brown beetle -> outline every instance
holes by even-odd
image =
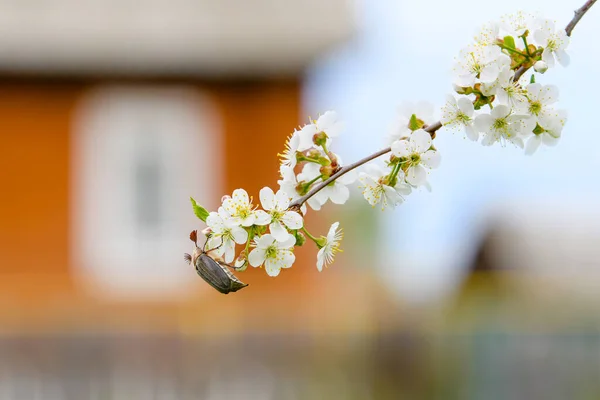
[[[219,292],[226,294],[240,290],[249,285],[242,282],[228,269],[229,265],[218,262],[208,255],[207,253],[214,249],[205,251],[197,246],[197,231],[195,230],[190,233],[190,238],[195,244],[195,248],[192,255],[185,253],[184,258],[188,263],[194,265],[198,274],[208,283]]]

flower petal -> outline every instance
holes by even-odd
[[[243,204],[248,204],[249,202],[249,197],[247,193],[244,189],[235,189],[233,193],[232,198],[235,202]]]
[[[265,265],[265,270],[269,276],[274,277],[278,276],[280,272],[281,268],[280,261],[279,263],[276,259],[270,258],[269,258],[265,260],[264,267]]]
[[[553,85],[545,85],[542,90],[541,93],[541,99],[544,104],[552,104],[558,101],[559,99],[559,91],[557,86]]]
[[[549,68],[551,68],[555,66],[554,56],[553,55],[551,51],[547,48],[546,47],[543,51],[542,56],[542,60],[547,63]]]
[[[258,248],[265,249],[271,245],[275,242],[275,238],[270,234],[265,234],[256,240]]]
[[[507,116],[510,112],[510,108],[508,106],[504,105],[498,105],[491,110],[490,115],[495,119],[503,118]]]
[[[269,211],[273,209],[275,205],[275,196],[273,190],[269,187],[264,187],[260,190],[259,195],[260,199],[263,209],[267,210]]]
[[[428,150],[431,146],[432,141],[431,136],[429,133],[422,129],[420,129],[411,134],[410,140],[414,145],[415,150],[419,153],[423,153]]]
[[[235,256],[235,246],[232,240],[228,239],[225,243],[224,245],[225,251],[224,259],[226,263],[231,263],[233,260]]]
[[[295,256],[293,252],[288,250],[284,250],[281,254],[282,258],[280,262],[280,268],[290,268],[293,264],[295,261]]]
[[[331,127],[336,123],[337,119],[337,113],[334,111],[327,111],[317,119],[317,123],[316,124],[319,130],[325,130]]]
[[[288,234],[286,239],[282,241],[276,243],[276,246],[280,249],[290,249],[295,246],[296,242],[296,239],[294,235],[290,234]]]
[[[404,200],[398,191],[391,187],[386,185],[382,185],[383,191],[384,191],[384,195],[387,200],[388,203],[393,207],[394,207],[399,204],[401,204]]]
[[[438,168],[440,164],[441,158],[441,157],[438,151],[429,150],[427,151],[421,155],[421,161],[424,165],[429,167],[430,168]]]
[[[313,124],[306,125],[298,131],[299,141],[298,148],[297,146],[297,151],[303,151],[307,150],[313,146],[313,137],[317,132],[317,127]]]
[[[539,147],[541,143],[541,139],[540,135],[534,135],[534,136],[530,138],[527,142],[525,149],[525,154],[528,155],[532,155]]]
[[[470,140],[474,141],[478,141],[479,137],[479,133],[476,131],[472,125],[466,125],[465,128],[466,135]]]
[[[561,66],[566,67],[570,64],[570,56],[563,50],[556,50],[555,55],[557,60]]]
[[[206,246],[205,251],[210,250],[212,250],[216,254],[220,256],[224,253],[223,238],[219,235],[212,235],[209,239]]]
[[[293,229],[298,229],[302,228],[303,224],[303,218],[296,212],[292,211],[288,211],[282,216],[281,220],[288,228]]]
[[[290,202],[290,198],[289,197],[285,192],[280,190],[275,195],[275,209],[281,211],[286,210],[289,206]]]
[[[269,226],[270,231],[271,235],[275,238],[275,240],[280,242],[284,241],[289,238],[288,237],[289,233],[288,232],[282,224],[278,221],[273,221]]]
[[[326,189],[330,200],[335,204],[341,205],[345,203],[348,199],[350,195],[349,190],[343,183],[335,182],[333,186],[328,186]]]
[[[308,204],[313,210],[318,211],[320,210],[323,203],[322,203],[320,197],[319,199],[318,195],[315,195],[308,199],[307,202]]]
[[[472,102],[469,98],[465,97],[460,97],[456,102],[458,107],[460,111],[469,117],[472,117],[474,112],[474,106]]]
[[[397,156],[398,157],[406,157],[410,156],[411,153],[409,144],[407,140],[397,140],[392,143],[391,147],[393,154]]]
[[[256,225],[263,226],[268,224],[271,223],[272,218],[271,215],[262,210],[256,210],[255,213],[256,219],[254,223]]]
[[[546,133],[545,133],[541,135],[542,137],[542,142],[547,146],[552,146],[550,147],[556,146],[559,141],[559,137],[555,137],[550,134]]]
[[[493,123],[494,119],[490,114],[480,114],[475,118],[474,123],[475,128],[480,132],[488,132]]]
[[[426,180],[426,176],[427,174],[424,168],[420,165],[416,165],[408,169],[408,173],[406,177],[407,182],[414,186],[419,186],[423,184]]]
[[[224,225],[224,223],[222,219],[219,215],[218,213],[213,211],[214,212],[210,212],[206,220],[207,225],[213,229],[213,231],[218,229]]]
[[[238,227],[236,227],[231,229],[232,236],[234,241],[239,244],[245,244],[248,238],[248,233],[245,229]]]
[[[321,272],[323,268],[324,262],[324,254],[325,248],[322,248],[318,251],[317,256],[317,263],[316,263],[318,271]]]

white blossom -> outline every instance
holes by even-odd
[[[206,250],[212,249],[215,254],[220,257],[224,255],[225,262],[229,263],[233,261],[235,254],[235,243],[244,244],[248,238],[248,234],[246,230],[235,224],[229,221],[229,216],[223,207],[219,207],[218,212],[211,212],[205,221],[211,230],[211,235],[208,241]]]
[[[555,63],[555,60],[564,67],[568,66],[571,57],[565,51],[569,44],[570,40],[564,29],[556,29],[554,21],[548,19],[541,21],[539,29],[535,30],[534,35],[533,35],[538,45],[544,48],[542,55],[542,59],[550,67],[554,67]]]
[[[297,179],[299,183],[305,183],[313,181],[317,184],[323,180],[317,178],[321,176],[320,165],[315,163],[306,163],[303,168],[302,172],[298,174]],[[322,206],[326,203],[327,199],[326,194],[320,191],[308,199],[307,203],[312,209],[316,211],[320,210]]]
[[[406,181],[413,186],[425,185],[427,172],[425,168],[429,169],[438,167],[440,163],[440,157],[439,153],[431,148],[432,140],[429,133],[422,129],[415,131],[407,140],[398,140],[393,143],[391,147],[393,153],[397,156],[405,159],[403,166],[406,168]]]
[[[335,204],[344,204],[349,198],[350,192],[347,186],[353,183],[356,179],[356,173],[351,171],[341,176],[329,185],[328,185],[318,192],[308,200],[308,204],[315,210],[320,210],[321,206],[325,204],[329,199]],[[310,182],[314,181],[315,185],[320,183],[324,180],[318,177],[322,175],[320,170],[321,166],[315,163],[306,163],[302,171],[298,176],[298,180],[301,182]],[[340,157],[336,154],[339,163],[341,163]]]
[[[454,69],[455,78],[453,83],[460,87],[471,87],[475,84],[476,79],[482,82],[487,83],[495,81],[503,67],[510,64],[510,58],[506,55],[502,53],[500,48],[496,46],[471,46],[462,50],[456,63]]]
[[[276,182],[280,185],[280,190],[286,193],[286,194],[293,202],[301,197],[297,190],[298,182],[296,175],[293,168],[285,165],[280,165],[280,171],[281,179]],[[301,207],[301,212],[306,215],[306,202]]]
[[[255,238],[255,247],[250,253],[248,258],[249,263],[254,267],[258,267],[264,264],[267,274],[273,277],[277,276],[282,268],[290,268],[295,260],[295,256],[292,250],[295,244],[296,240],[293,235],[287,234],[283,241],[278,241],[270,234],[266,234],[258,238]]]
[[[375,164],[370,164],[366,166],[365,171],[359,174],[359,181],[361,182],[363,190],[362,192],[364,197],[372,207],[380,203],[382,204],[382,210],[389,206],[394,207],[404,202],[404,196],[409,195],[412,190],[411,186],[405,183],[405,174],[401,169],[397,176],[397,183],[395,187],[390,186],[382,182],[384,177],[390,174]]]
[[[485,134],[482,144],[488,146],[498,142],[504,143],[504,141],[508,141],[522,148],[524,147],[523,138],[524,135],[531,132],[535,126],[535,121],[527,115],[514,114],[508,106],[504,105],[498,105],[492,109],[490,114],[480,114],[475,119],[475,127],[481,132]]]
[[[557,110],[557,116],[549,119],[546,121],[547,125],[543,127],[539,126],[543,130],[541,133],[537,133],[531,136],[528,140],[525,147],[525,154],[530,155],[534,153],[539,148],[541,144],[548,146],[554,146],[557,144],[562,132],[563,127],[566,122],[567,115],[564,110]]]
[[[533,31],[536,27],[536,19],[534,15],[520,11],[514,13],[505,15],[501,17],[500,26],[507,34],[513,37],[516,41],[518,37],[524,35],[526,31]]]
[[[474,120],[474,107],[472,102],[469,98],[462,96],[457,99],[454,96],[448,95],[447,100],[442,109],[441,123],[445,126],[450,128],[463,127],[468,138],[474,141],[478,140],[479,134],[474,128],[473,124]]]
[[[223,207],[229,215],[228,219],[234,224],[248,227],[254,224],[256,220],[256,214],[248,195],[244,189],[236,189],[233,193],[232,197],[227,197],[223,202]]]
[[[512,81],[514,74],[511,70],[510,78],[501,82],[496,89],[495,96],[495,104],[505,105],[512,109],[521,111],[526,107],[528,100],[526,95],[527,93],[520,83]]]
[[[324,243],[320,249],[317,254],[317,268],[320,273],[324,265],[326,268],[329,264],[333,263],[335,254],[340,251],[339,246],[341,240],[343,236],[341,230],[338,230],[339,222],[335,222],[331,226],[325,239]]]
[[[300,131],[294,131],[294,133],[286,140],[284,152],[279,155],[281,159],[281,166],[288,166],[294,168],[297,164],[297,152],[306,150],[307,148],[301,150],[301,138]]]
[[[514,72],[509,65],[503,67],[500,71],[496,79],[496,80],[486,83],[482,83],[481,88],[481,92],[486,96],[491,96],[496,94],[500,88],[506,87],[511,85],[514,76]]]
[[[311,123],[306,125],[299,131],[300,141],[300,151],[306,150],[309,148],[314,147],[313,137],[317,134],[323,132],[328,136],[327,144],[329,147],[331,139],[339,136],[344,127],[344,123],[338,120],[337,112],[333,111],[327,111],[316,120]]]
[[[257,210],[257,225],[264,225],[269,224],[269,228],[272,235],[275,239],[282,242],[286,240],[288,236],[288,232],[286,228],[293,229],[300,229],[303,225],[303,217],[297,212],[288,210],[290,203],[290,197],[284,191],[280,190],[275,194],[272,189],[268,187],[261,188],[259,195],[262,207],[268,212],[261,210]]]
[[[559,94],[557,86],[551,85],[547,85],[543,86],[538,83],[528,84],[526,88],[528,101],[527,108],[527,113],[531,115],[535,122],[542,126],[549,126],[552,122],[553,119],[559,116],[558,112],[552,108],[553,104],[558,101]]]
[[[499,35],[499,24],[495,21],[491,21],[482,25],[478,31],[474,38],[477,45],[484,46],[488,46],[494,44]]]

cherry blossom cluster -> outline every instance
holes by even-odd
[[[259,193],[260,209],[244,189],[237,189],[229,196],[224,196],[217,212],[209,212],[192,199],[194,213],[208,225],[203,232],[208,238],[202,250],[223,265],[242,271],[249,266],[264,267],[269,276],[278,276],[282,268],[290,268],[295,260],[294,249],[310,240],[318,249],[316,265],[319,271],[333,262],[335,254],[340,251],[341,232],[338,222],[333,223],[325,236],[313,236],[303,223],[308,207],[318,212],[326,203],[345,204],[350,196],[349,186],[358,179],[364,199],[373,207],[392,208],[404,202],[407,196],[421,187],[431,190],[427,175],[440,165],[440,155],[433,142],[440,127],[463,129],[468,138],[486,145],[513,143],[531,155],[542,144],[555,145],[566,121],[566,111],[554,108],[559,97],[556,86],[537,83],[535,79],[557,64],[568,66],[569,57],[566,51],[572,29],[594,2],[589,0],[576,14],[566,30],[557,28],[554,22],[519,12],[485,24],[475,36],[473,43],[461,50],[454,67],[454,95],[450,95],[441,110],[441,121],[435,121],[433,105],[424,102],[403,104],[387,136],[387,147],[350,165],[344,165],[339,155],[331,151],[334,141],[340,136],[343,126],[334,111],[328,111],[295,130],[287,139],[280,159],[278,191],[265,186]],[[384,161],[379,165],[370,161],[385,155]]]
[[[295,131],[288,137],[284,151],[280,156],[281,160],[280,171],[281,178],[278,182],[282,191],[286,193],[293,201],[305,195],[314,187],[322,183],[342,168],[342,162],[340,156],[330,151],[333,140],[341,134],[344,124],[338,120],[337,113],[333,111],[327,111],[316,120],[314,120]],[[347,186],[353,183],[356,179],[355,173],[349,173],[335,180],[332,184],[325,187],[306,201],[313,210],[319,210],[328,201],[338,205],[343,204],[349,199],[350,192]],[[306,212],[304,204],[301,211]],[[295,172],[300,169],[300,174]]]
[[[509,142],[525,150],[526,154],[533,154],[541,144],[554,145],[558,141],[566,120],[566,111],[554,108],[559,96],[557,86],[536,83],[536,76],[543,74],[558,63],[566,67],[569,63],[569,56],[566,52],[569,42],[569,37],[564,29],[557,28],[553,21],[519,12],[485,24],[474,38],[474,42],[460,51],[454,69],[454,89],[459,96],[449,96],[442,110],[441,123],[447,127],[464,129],[467,137],[475,142],[481,138],[481,144],[488,146],[498,142],[504,144]]]
[[[306,237],[303,232],[316,243],[320,250],[317,255],[317,268],[321,271],[323,267],[331,263],[335,254],[339,249],[341,234],[337,222],[333,224],[327,236],[314,237],[305,228],[302,214],[299,210],[290,208],[290,197],[281,189],[275,193],[270,187],[263,187],[259,194],[262,210],[252,204],[252,199],[244,189],[236,189],[231,196],[224,196],[217,212],[208,212],[192,199],[194,210],[197,216],[206,222],[207,228],[201,231],[208,237],[203,249],[222,264],[239,271],[244,271],[248,265],[255,267],[264,267],[269,276],[278,276],[282,268],[290,268],[295,260],[294,247],[304,244]],[[244,247],[236,258],[236,246]]]

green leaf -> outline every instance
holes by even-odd
[[[511,36],[505,36],[503,40],[505,46],[512,49],[516,49],[514,38]]]
[[[190,197],[190,201],[191,201],[194,213],[198,218],[204,222],[206,222],[207,216],[208,218],[209,213],[206,209],[199,205],[197,203],[192,197]]]

